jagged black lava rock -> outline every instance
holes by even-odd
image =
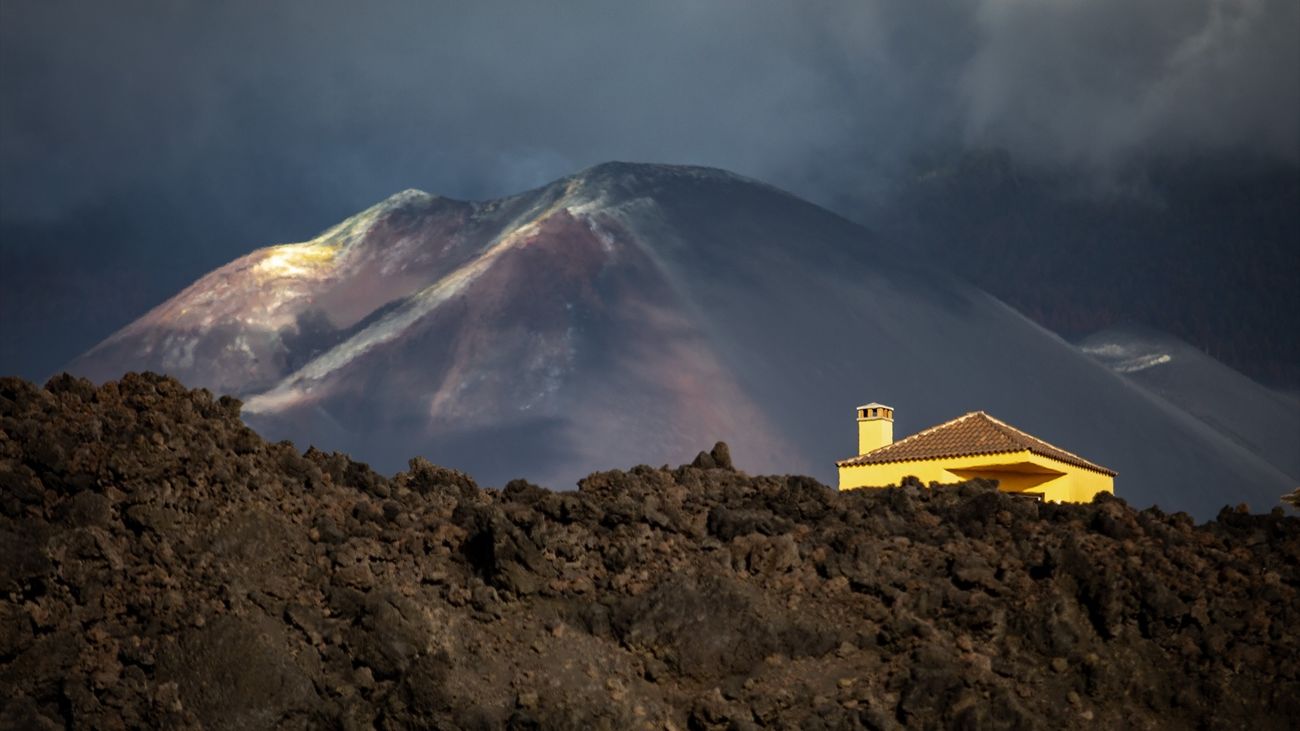
[[[133,374],[100,387],[62,376],[41,389],[18,379],[0,381],[0,728],[735,728],[1291,728],[1300,714],[1300,519],[1227,510],[1207,525],[1104,497],[1090,505],[1039,504],[1012,499],[985,483],[838,493],[806,477],[750,476],[734,469],[724,444],[676,470],[641,467],[590,475],[575,492],[553,492],[519,479],[498,490],[480,488],[468,475],[414,459],[409,471],[388,479],[343,456],[264,442],[239,421],[239,404],[158,376]]]

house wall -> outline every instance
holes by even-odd
[[[1113,477],[1028,452],[923,460],[845,467],[839,468],[839,488],[843,490],[865,487],[881,487],[899,484],[905,476],[914,476],[923,482],[953,483],[977,477],[998,480],[1001,491],[1043,495],[1044,499],[1059,502],[1089,502],[1097,492],[1114,493]]]

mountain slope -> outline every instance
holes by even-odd
[[[1079,347],[1090,356],[1195,417],[1268,462],[1300,485],[1300,401],[1291,396],[1262,386],[1178,338],[1151,328],[1129,323],[1095,333],[1079,341]]]
[[[896,406],[899,436],[978,408],[1121,472],[1118,490],[1132,501],[1210,514],[1225,503],[1274,504],[1290,481],[1265,461],[1112,372],[984,293],[932,271],[897,263],[866,230],[764,184],[711,169],[611,163],[509,199],[465,204],[407,191],[305,244],[260,250],[210,275],[74,363],[71,370],[102,380],[129,369],[153,368],[246,398],[245,417],[265,433],[347,450],[388,469],[417,452],[496,482],[521,475],[561,486],[608,465],[665,462],[699,444],[725,438],[744,462],[764,471],[800,471],[833,481],[833,460],[852,455],[854,404],[874,398]]]
[[[1300,309],[1294,305],[1294,284],[1300,277],[1300,168],[1294,164],[1266,164],[1238,156],[1173,163],[1154,160],[1125,173],[1114,189],[1096,190],[1076,173],[1064,176],[1018,164],[1004,151],[984,150],[924,168],[889,201],[867,217],[867,223],[925,260],[937,261],[1061,335],[1073,339],[1128,320],[1142,321],[1182,338],[1260,382],[1293,389],[1300,385]]]

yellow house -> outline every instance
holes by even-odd
[[[1115,472],[1030,435],[978,410],[897,441],[893,441],[893,409],[883,404],[871,403],[857,407],[858,437],[858,456],[837,462],[840,490],[899,484],[905,476],[915,476],[923,482],[950,483],[979,477],[998,481],[1000,490],[1058,502],[1089,502],[1099,492],[1113,493]]]

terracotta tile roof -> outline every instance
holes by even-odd
[[[927,429],[863,455],[836,462],[842,467],[953,457],[961,457],[1026,451],[1085,469],[1112,476],[1117,473],[1030,435],[979,410]]]

